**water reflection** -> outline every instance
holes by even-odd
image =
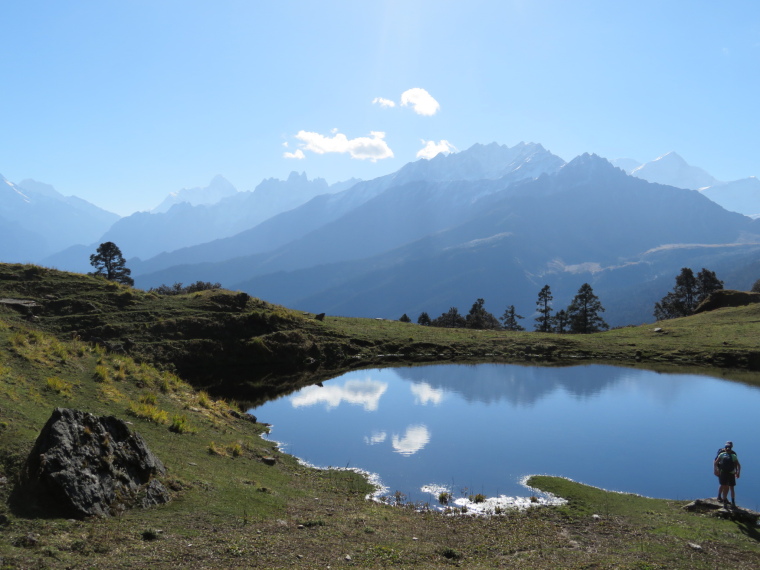
[[[330,384],[326,386],[310,386],[302,390],[290,400],[293,408],[308,407],[323,403],[328,410],[338,407],[342,402],[361,406],[367,411],[374,411],[378,409],[380,399],[387,389],[389,384],[368,378],[364,380],[348,380],[342,386]]]
[[[433,388],[431,385],[426,382],[416,383],[412,384],[411,389],[412,393],[415,397],[415,404],[423,405],[424,406],[431,402],[434,405],[439,405],[442,401],[446,390]]]
[[[421,367],[358,371],[265,404],[252,412],[260,419],[273,424],[271,437],[284,445],[285,450],[317,466],[350,465],[378,474],[391,493],[399,489],[413,500],[430,500],[420,489],[446,488],[456,496],[474,493],[515,498],[526,495],[520,481],[532,472],[559,475],[608,489],[678,499],[712,496],[718,488],[710,466],[716,449],[729,438],[736,444],[746,474],[760,473],[760,439],[754,438],[756,410],[760,407],[760,389],[705,376],[660,374],[649,371],[597,365],[568,368],[547,368],[510,365],[438,365]],[[760,489],[742,479],[736,493],[744,506],[760,508]],[[716,413],[716,402],[731,402],[731,413]],[[602,452],[603,461],[589,461],[589,451]],[[667,465],[668,475],[651,466]]]
[[[400,378],[414,382],[413,393],[437,392],[436,397],[419,403],[430,401],[438,404],[446,392],[460,394],[467,402],[480,402],[491,404],[504,400],[512,404],[522,406],[533,406],[559,389],[577,398],[589,398],[622,384],[636,383],[640,371],[620,367],[602,366],[582,366],[561,368],[509,365],[497,365],[479,364],[475,365],[437,365],[394,369]],[[642,386],[652,397],[661,401],[671,401],[684,387],[682,382],[670,381]],[[422,390],[415,386],[426,386]],[[657,375],[656,371],[646,373]],[[673,379],[672,375],[662,375]]]
[[[415,454],[424,448],[430,440],[430,433],[428,429],[425,425],[411,425],[406,428],[404,435],[400,437],[395,433],[392,438],[392,446],[397,453],[407,456]]]

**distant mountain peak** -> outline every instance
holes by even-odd
[[[166,213],[173,205],[185,202],[193,206],[202,205],[210,205],[218,202],[222,199],[233,195],[237,193],[237,189],[227,180],[220,174],[214,176],[206,187],[184,188],[176,192],[170,193],[157,207],[152,210],[153,213]]]
[[[422,159],[406,164],[392,176],[395,183],[408,182],[419,180],[432,181],[480,180],[495,180],[510,175],[515,179],[535,178],[545,173],[556,172],[565,162],[548,151],[541,144],[521,142],[512,147],[493,142],[488,144],[477,143],[466,149],[455,153],[445,154],[441,153],[432,159]]]
[[[712,186],[720,182],[702,169],[689,165],[682,157],[675,152],[671,151],[650,162],[646,163],[631,171],[631,175],[644,179],[650,182],[673,186],[675,187],[695,190],[703,187]]]

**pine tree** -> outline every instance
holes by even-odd
[[[516,313],[514,305],[510,305],[505,311],[501,318],[502,324],[504,329],[510,331],[524,331],[525,329],[518,323],[517,319],[524,319],[524,317],[517,314]]]
[[[411,320],[405,312],[399,319],[400,322],[408,323],[412,321]]]
[[[417,324],[425,326],[430,326],[431,324],[431,320],[427,312],[422,312],[419,316],[417,320]]]
[[[593,292],[592,288],[587,282],[580,287],[577,294],[572,301],[567,310],[568,323],[570,332],[584,334],[605,330],[609,328],[607,324],[599,314],[605,311],[598,298]]]
[[[98,247],[95,254],[90,255],[90,264],[96,269],[90,275],[102,275],[108,280],[113,281],[132,286],[135,282],[130,276],[131,270],[126,267],[126,262],[119,248],[112,242],[104,242]]]
[[[569,320],[567,311],[563,310],[559,310],[552,318],[553,332],[560,334],[564,334],[567,328]]]
[[[663,320],[691,315],[699,304],[713,292],[723,288],[723,282],[718,279],[714,272],[703,268],[695,278],[691,268],[682,268],[680,273],[676,278],[676,284],[673,290],[664,296],[661,301],[655,304],[654,317],[658,320]]]
[[[468,328],[484,330],[487,329],[500,329],[501,327],[498,320],[489,312],[484,309],[484,299],[480,298],[472,306],[466,318],[466,327]]]
[[[537,302],[536,303],[539,316],[535,319],[536,323],[535,331],[546,332],[551,332],[551,311],[552,313],[551,303],[553,299],[549,285],[545,285],[539,293]]]
[[[465,328],[466,324],[466,320],[459,312],[457,307],[451,307],[448,312],[442,314],[431,322],[432,326],[448,328]]]

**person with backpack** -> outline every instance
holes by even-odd
[[[718,501],[728,503],[728,494],[729,488],[731,493],[731,504],[735,507],[735,489],[736,481],[740,476],[741,466],[737,456],[733,449],[733,443],[729,441],[719,450],[714,461],[714,474],[719,477],[719,482]]]

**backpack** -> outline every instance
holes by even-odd
[[[719,468],[721,472],[728,473],[734,472],[735,468],[735,464],[732,452],[728,451],[724,451],[719,454],[717,462]]]

